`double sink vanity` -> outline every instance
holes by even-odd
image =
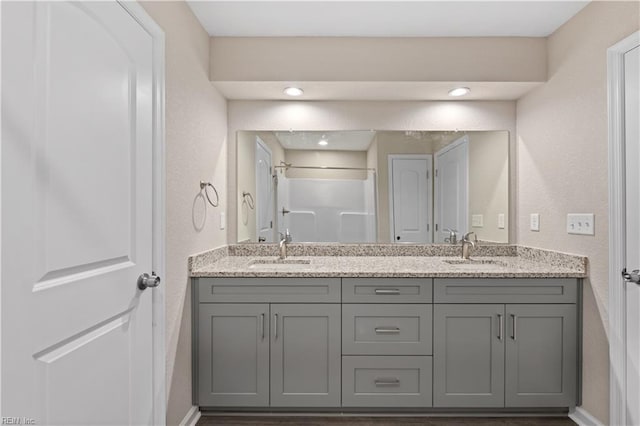
[[[470,259],[461,259],[458,246],[442,245],[346,244],[290,244],[288,258],[279,260],[277,244],[239,244],[207,252],[190,259],[193,302],[193,402],[204,411],[254,411],[417,412],[565,412],[580,403],[581,353],[581,284],[587,272],[587,258],[511,245],[478,245]]]

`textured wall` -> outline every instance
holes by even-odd
[[[182,2],[145,2],[141,4],[166,33],[166,204],[167,208],[166,239],[166,252],[167,270],[164,278],[166,307],[167,379],[168,404],[167,421],[169,425],[179,424],[191,406],[190,293],[186,258],[192,254],[226,244],[226,231],[219,229],[219,216],[226,206],[226,102],[211,85],[208,79],[209,57],[209,37],[186,4]],[[219,208],[207,207],[199,189],[199,180],[213,181],[220,194],[221,200]]]
[[[236,132],[240,130],[360,130],[365,129],[386,130],[507,130],[510,134],[510,165],[514,166],[515,154],[513,148],[515,144],[515,101],[482,102],[478,101],[434,102],[349,102],[333,101],[329,102],[261,101],[228,101],[228,112],[229,146],[228,150],[229,178],[228,186],[229,208],[229,241],[236,241],[236,204],[234,200],[236,193],[235,165],[236,161]],[[512,184],[510,195],[511,206],[515,206],[515,167],[510,167],[510,180]],[[512,241],[516,241],[512,228],[510,234]],[[516,213],[512,209],[511,218]]]
[[[548,41],[549,69],[548,82],[517,102],[518,202],[517,213],[518,243],[531,246],[587,255],[590,261],[590,278],[585,280],[584,321],[583,407],[604,423],[608,422],[609,381],[608,344],[606,333],[608,326],[608,207],[606,49],[638,29],[640,10],[638,2],[592,2],[574,17],[550,36]],[[596,236],[579,236],[566,234],[566,214],[573,212],[595,212]],[[540,232],[529,232],[529,213],[540,213]]]

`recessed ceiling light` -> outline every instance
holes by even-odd
[[[468,87],[459,87],[453,89],[448,92],[449,96],[457,97],[466,95],[467,94],[471,91],[470,90]]]
[[[293,87],[288,87],[284,89],[284,93],[288,95],[289,96],[296,97],[301,96],[304,92],[301,88]]]
[[[328,145],[328,141],[324,139],[323,139],[319,141],[318,144],[319,145],[323,146],[327,146]]]

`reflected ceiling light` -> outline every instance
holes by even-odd
[[[452,89],[448,92],[449,96],[456,97],[463,96],[469,93],[470,89],[467,87],[460,87]]]
[[[288,87],[284,89],[284,93],[289,96],[296,97],[301,96],[304,92],[301,88],[293,87]]]
[[[319,145],[323,146],[327,146],[328,145],[328,141],[324,139],[323,139],[319,141],[318,144]]]

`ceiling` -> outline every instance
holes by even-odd
[[[505,37],[509,36],[528,37],[546,37],[588,4],[588,0],[566,1],[338,1],[197,1],[191,0],[187,2],[210,36],[229,37],[288,37],[303,36],[404,37]]]

